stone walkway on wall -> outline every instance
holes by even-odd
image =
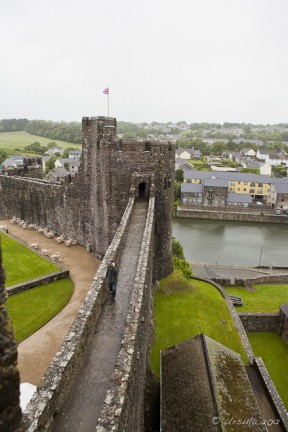
[[[53,431],[86,432],[94,430],[103,405],[107,390],[108,390],[111,376],[113,374],[125,327],[125,323],[130,301],[131,294],[136,272],[146,219],[148,202],[139,200],[135,205],[126,241],[120,261],[117,265],[119,266],[119,275],[116,302],[112,302],[110,298],[106,303],[97,326],[85,353],[83,365],[76,378],[67,400],[54,419]]]
[[[27,244],[30,242],[39,242],[39,249],[52,249],[53,253],[59,253],[62,258],[60,264],[70,270],[70,276],[74,284],[74,291],[72,296],[68,303],[63,310],[39,330],[18,345],[18,366],[20,373],[21,382],[28,382],[37,386],[50,363],[59,349],[81,306],[90,287],[98,267],[100,263],[93,254],[87,252],[85,248],[80,246],[73,246],[67,247],[64,243],[59,244],[53,239],[48,238],[34,230],[24,229],[17,224],[12,224],[6,220],[1,220],[0,225],[7,227],[10,234]]]

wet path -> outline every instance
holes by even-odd
[[[85,353],[83,365],[78,374],[66,402],[55,417],[52,431],[57,432],[86,432],[94,430],[103,405],[106,394],[115,365],[125,327],[125,322],[129,306],[130,298],[137,267],[139,255],[147,214],[148,202],[144,201],[136,202],[123,252],[119,264],[119,273],[116,303],[109,299],[104,308],[97,326]]]

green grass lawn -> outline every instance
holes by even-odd
[[[260,285],[254,285],[255,292],[246,291],[247,289],[243,287],[225,288],[227,293],[230,295],[234,295],[239,296],[243,299],[244,305],[236,307],[238,312],[278,312],[281,305],[288,303],[288,285],[274,284],[273,286],[272,284],[266,285],[262,284]]]
[[[0,149],[5,150],[10,154],[14,154],[25,153],[24,148],[25,146],[37,141],[43,146],[44,144],[45,146],[50,142],[55,142],[57,146],[59,146],[64,149],[68,147],[79,148],[83,147],[80,144],[70,143],[58,140],[32,135],[24,131],[19,131],[17,132],[8,132],[0,133]]]
[[[35,252],[7,236],[1,232],[0,235],[2,246],[3,265],[6,276],[5,286],[8,287],[31,279],[49,274],[59,270],[59,267],[52,263],[48,260],[43,258]]]
[[[254,353],[256,357],[261,357],[263,360],[282,400],[288,410],[288,346],[279,334],[272,332],[265,332],[257,333],[251,332],[247,334]]]
[[[234,322],[225,301],[217,289],[211,285],[202,281],[192,280],[191,282],[185,279],[180,271],[175,270],[172,274],[162,280],[159,287],[156,291],[154,297],[154,318],[155,334],[151,357],[151,363],[153,372],[159,377],[160,359],[160,350],[168,348],[188,339],[196,336],[201,332],[239,353],[245,364],[249,361]]]
[[[73,281],[69,278],[67,278],[37,287],[9,297],[6,304],[9,317],[10,317],[16,341],[18,343],[25,339],[39,329],[59,312],[68,302],[73,292]]]

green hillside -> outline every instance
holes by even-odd
[[[47,144],[53,141],[60,147],[64,149],[68,147],[81,148],[81,144],[70,143],[58,140],[32,135],[24,131],[20,131],[16,132],[6,132],[0,133],[0,150],[5,150],[9,154],[17,154],[22,153],[20,154],[30,153],[24,151],[24,147],[36,141],[38,141],[43,147],[43,145],[47,146]]]

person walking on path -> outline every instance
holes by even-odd
[[[107,268],[106,275],[108,286],[109,289],[112,295],[112,300],[115,301],[116,291],[117,288],[118,272],[119,271],[116,265],[115,260],[112,260],[110,264]]]

